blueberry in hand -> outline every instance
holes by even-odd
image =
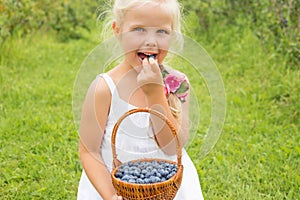
[[[155,55],[153,54],[152,54],[148,56],[148,60],[151,58],[155,59]]]

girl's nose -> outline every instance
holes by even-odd
[[[145,41],[145,45],[148,47],[156,47],[157,46],[157,42],[155,37],[153,36],[148,36]]]

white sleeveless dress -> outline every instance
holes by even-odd
[[[149,126],[149,113],[143,113],[139,112],[128,116],[123,120],[118,129],[116,136],[116,146],[117,158],[122,162],[144,158],[159,158],[176,161],[177,156],[169,156],[165,154],[160,150],[152,136],[153,136],[152,130]],[[100,152],[105,163],[109,171],[113,171],[112,170],[111,133],[116,122],[125,112],[136,107],[130,104],[119,97],[115,84],[108,74],[105,73],[100,75],[96,78],[103,77],[110,89],[112,96],[109,115],[103,140]],[[183,148],[182,153],[182,163],[184,167],[181,186],[176,195],[175,200],[202,200],[203,198],[198,175],[195,167],[186,151]],[[78,191],[77,200],[102,200],[101,196],[100,196],[89,180],[84,170],[83,170],[79,184]]]

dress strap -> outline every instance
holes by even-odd
[[[118,93],[116,89],[116,86],[111,77],[106,73],[101,73],[103,74],[97,75],[103,77],[106,82],[108,85],[112,95],[118,95]]]

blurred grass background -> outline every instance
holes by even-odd
[[[226,119],[221,137],[214,149],[204,159],[198,160],[199,147],[206,123],[200,124],[198,132],[188,150],[198,170],[205,199],[300,199],[300,176],[299,93],[299,66],[299,56],[300,2],[295,0],[258,1],[208,0],[181,1],[184,7],[185,35],[191,37],[204,47],[215,62],[223,78],[227,98]],[[104,10],[104,1],[54,1],[47,0],[35,1],[31,0],[17,1],[4,0],[0,2],[0,130],[1,137],[0,172],[0,199],[75,199],[81,171],[77,150],[78,134],[73,122],[72,103],[73,85],[80,65],[92,49],[101,42],[99,38],[99,28],[96,24],[98,14]],[[191,78],[194,86],[199,85],[199,100],[204,116],[209,116],[210,101],[202,82]]]

